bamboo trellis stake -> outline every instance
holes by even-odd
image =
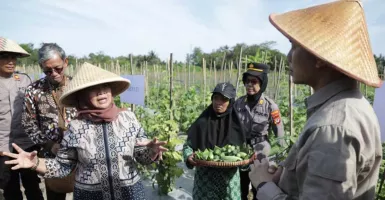
[[[173,104],[172,92],[173,88],[173,55],[174,54],[170,53],[169,66],[170,70],[169,71],[169,82],[170,86],[169,90],[170,98],[170,120],[173,120],[173,110],[172,112]]]
[[[238,67],[237,65],[238,69],[238,72],[236,86],[236,94],[237,94],[239,87],[241,73],[242,65],[242,55],[243,47],[241,46],[239,58],[238,63]]]
[[[206,62],[204,58],[203,59],[203,79],[204,77],[203,83],[204,87],[203,85],[203,94],[204,92],[203,97],[204,107],[206,107],[206,100],[205,102],[206,98]]]
[[[130,54],[130,61],[131,75],[134,75],[133,58],[132,54]],[[135,110],[135,105],[133,104],[131,104],[131,111],[134,112]]]
[[[290,115],[290,136],[293,136],[294,132],[294,128],[293,115],[294,114],[293,111],[293,100],[294,102],[293,93],[293,84],[292,77],[293,76],[289,75],[289,107],[290,113],[289,111]]]

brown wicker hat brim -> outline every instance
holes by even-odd
[[[29,57],[30,55],[31,54],[27,54],[13,51],[0,51],[0,55],[2,53],[9,53],[16,54],[16,57],[19,58]]]
[[[275,28],[291,41],[299,45],[335,69],[356,80],[374,87],[380,87],[382,82],[378,75],[377,67],[375,62],[370,43],[363,9],[359,1],[349,0],[343,0],[334,2],[288,12],[281,14],[270,14],[269,20]]]
[[[112,95],[113,97],[117,96],[127,90],[130,86],[130,82],[127,80],[121,80],[111,79],[113,80],[108,80],[93,82],[91,82],[75,89],[70,92],[72,93],[63,94],[61,98],[61,104],[67,107],[76,107],[78,104],[78,99],[77,95],[82,91],[86,89],[97,85],[106,84],[106,83],[110,86]]]

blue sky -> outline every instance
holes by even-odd
[[[58,0],[5,0],[0,8],[0,35],[14,40],[20,43],[31,42],[38,46],[41,42],[55,42],[62,46],[68,54],[79,56],[87,55],[92,52],[102,51],[111,56],[128,55],[129,53],[144,54],[151,50],[156,51],[159,56],[165,60],[171,51],[176,59],[183,60],[192,47],[199,46],[205,51],[210,51],[223,45],[232,45],[243,42],[248,44],[259,43],[272,40],[277,42],[275,48],[285,53],[289,50],[289,42],[268,22],[268,14],[273,13],[279,13],[323,3],[330,2],[330,0],[195,0]],[[372,47],[375,54],[385,54],[385,0],[363,0]]]

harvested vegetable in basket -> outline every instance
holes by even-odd
[[[214,149],[206,149],[203,151],[199,150],[195,152],[195,159],[207,161],[224,162],[235,162],[249,159],[253,154],[254,153],[252,149],[249,145],[243,144],[245,145],[239,146],[227,145],[221,148],[217,146],[214,147]]]

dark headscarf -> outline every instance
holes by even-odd
[[[230,99],[230,101],[227,109],[223,114],[218,114],[214,111],[212,103],[207,107],[198,118],[190,127],[188,131],[188,141],[190,139],[193,150],[195,151],[199,149],[204,150],[208,148],[213,149],[215,146],[222,147],[228,144],[235,145],[241,145],[246,142],[245,135],[244,131],[242,127],[241,122],[236,113],[236,110],[232,108],[235,101],[236,92],[233,85],[229,83],[219,83],[213,91],[213,95],[218,93]]]
[[[248,70],[244,73],[242,79],[244,84],[245,83],[247,76],[253,76],[259,79],[260,83],[261,83],[260,88],[260,89],[257,94],[250,96],[249,94],[247,97],[248,100],[257,102],[260,98],[262,94],[266,89],[268,84],[268,76],[269,66],[265,64],[259,63],[249,63],[248,66]]]

